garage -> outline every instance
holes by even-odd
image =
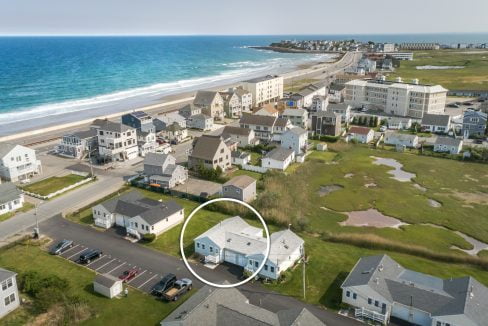
[[[236,265],[243,266],[246,264],[246,260],[244,256],[243,255],[227,249],[225,249],[224,254],[224,261]]]

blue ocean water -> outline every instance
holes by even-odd
[[[267,45],[271,42],[283,39],[340,39],[351,38],[365,40],[397,42],[418,41],[434,41],[443,43],[464,42],[488,42],[488,34],[440,34],[436,35],[387,35],[239,36],[88,37],[0,37],[0,126],[21,121],[41,119],[51,116],[96,109],[101,112],[108,106],[125,101],[126,106],[139,104],[142,98],[154,101],[165,95],[215,84],[241,80],[250,76],[292,67],[305,61],[324,60],[328,56],[321,55],[277,53],[247,48],[254,45]]]

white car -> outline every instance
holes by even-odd
[[[387,131],[387,127],[385,126],[381,126],[380,128],[380,132],[384,132]]]

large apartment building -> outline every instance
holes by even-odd
[[[346,88],[345,102],[355,107],[368,106],[385,111],[386,113],[399,116],[407,116],[421,119],[424,113],[435,114],[443,114],[446,102],[447,90],[439,85],[420,85],[416,80],[411,83],[403,83],[400,78],[395,82],[391,82],[383,80],[353,80],[345,84]]]
[[[283,90],[284,80],[282,76],[271,75],[267,75],[267,76],[251,79],[243,82],[242,88],[252,93],[253,106],[260,106],[263,104],[272,102],[283,98]]]

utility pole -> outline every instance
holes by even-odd
[[[303,246],[302,250],[302,254],[303,270],[303,299],[306,299],[306,266],[305,253],[305,249]]]

